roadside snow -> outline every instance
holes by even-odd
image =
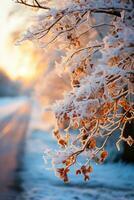
[[[38,131],[37,130],[28,135],[27,136],[25,152],[23,159],[23,165],[22,170],[19,175],[20,175],[22,183],[21,184],[22,188],[22,192],[17,199],[18,200],[22,199],[29,200],[33,199],[34,200],[95,200],[130,200],[134,199],[134,175],[133,171],[134,167],[133,165],[126,165],[122,163],[109,163],[101,165],[94,165],[94,171],[91,176],[91,180],[85,183],[81,176],[77,176],[71,171],[70,176],[71,181],[67,184],[65,184],[55,176],[53,171],[46,170],[47,167],[44,162],[42,157],[44,148],[50,146],[55,149],[57,145],[56,141],[52,137],[48,132]]]
[[[19,106],[20,106],[25,102],[27,101],[27,97],[2,97],[4,98],[0,98],[0,119],[1,119],[11,114],[19,108]]]

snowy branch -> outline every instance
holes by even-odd
[[[71,166],[77,164],[78,157],[82,154],[86,161],[76,172],[76,174],[83,174],[85,180],[89,180],[89,175],[92,171],[91,160],[97,163],[102,163],[108,155],[106,148],[108,141],[112,135],[117,133],[116,130],[120,131],[119,138],[115,142],[119,150],[120,141],[126,141],[131,147],[134,143],[134,139],[130,136],[124,137],[124,131],[126,124],[134,119],[134,43],[134,6],[133,1],[113,0],[108,1],[104,0],[95,1],[89,0],[71,0],[62,7],[58,6],[54,8],[50,6],[51,1],[45,3],[45,5],[33,0],[32,4],[27,1],[18,1],[18,3],[37,8],[47,10],[38,16],[37,21],[32,28],[27,31],[22,40],[36,40],[46,47],[49,44],[53,45],[54,42],[57,42],[59,50],[66,52],[61,63],[56,63],[56,68],[60,75],[66,71],[69,75],[71,80],[72,90],[65,95],[63,100],[58,101],[51,107],[57,120],[57,126],[54,131],[54,135],[61,147],[58,151],[51,150],[50,156],[52,160],[52,164],[57,175],[66,182],[68,181],[68,173]],[[91,29],[102,29],[104,37],[100,40],[90,38]],[[72,129],[79,131],[75,139],[71,133]],[[96,24],[91,25],[91,14]],[[110,15],[108,23],[105,18]],[[102,28],[107,27],[106,33]],[[85,42],[81,41],[84,36]],[[100,19],[97,23],[98,15]]]

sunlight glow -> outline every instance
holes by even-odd
[[[15,42],[19,34],[19,33],[15,31],[18,30],[18,27],[23,29],[25,25],[25,21],[28,16],[29,15],[27,15],[19,16],[22,14],[17,12],[17,6],[11,1],[5,0],[2,4],[2,10],[3,10],[0,14],[1,38],[0,36],[0,69],[1,69],[7,73],[11,79],[15,80],[19,78],[30,81],[36,77],[37,75],[37,56],[36,56],[31,44],[28,43],[21,46],[17,46],[16,47]],[[15,5],[16,7],[12,7]]]
[[[27,79],[29,79],[30,80],[36,76],[36,70],[37,62],[36,64],[34,53],[30,51],[27,50],[29,49],[22,47],[16,47],[16,46],[12,48],[13,50],[12,52],[10,47],[9,51],[6,50],[6,54],[4,51],[3,54],[1,61],[0,59],[2,67],[1,65],[1,67],[10,77],[10,78],[14,80],[18,78]]]

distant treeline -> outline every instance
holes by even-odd
[[[7,74],[1,70],[0,71],[0,97],[5,96],[15,96],[19,95],[20,91],[21,84],[17,81],[13,81],[9,78]]]

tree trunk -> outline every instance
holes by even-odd
[[[122,160],[125,162],[134,163],[134,144],[130,147],[125,141],[124,144],[124,150],[122,156]],[[134,140],[134,120],[132,120],[131,123],[127,123],[124,131],[124,137],[126,137],[131,136]]]

